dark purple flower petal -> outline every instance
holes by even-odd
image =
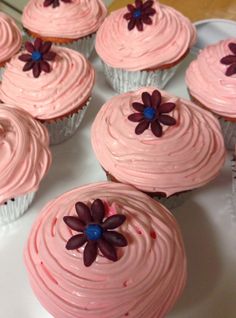
[[[54,0],[53,3],[53,8],[55,8],[59,6],[60,5],[59,0]]]
[[[63,220],[66,224],[69,227],[73,230],[80,232],[83,232],[85,228],[85,224],[80,220],[76,217],[72,216],[65,216],[63,219]]]
[[[143,92],[142,95],[142,100],[144,104],[147,108],[147,106],[152,106],[151,95],[147,92]]]
[[[19,60],[23,61],[24,62],[29,62],[33,59],[32,58],[30,54],[23,54],[19,56]]]
[[[135,10],[135,7],[133,5],[129,4],[127,6],[128,12],[129,10],[132,14]]]
[[[102,225],[102,227],[105,231],[106,230],[114,229],[120,226],[125,222],[126,218],[126,216],[125,215],[117,214],[112,216],[111,216],[106,219]]]
[[[230,55],[223,57],[220,61],[221,63],[225,65],[229,65],[235,63],[236,63],[236,56],[232,55]]]
[[[151,15],[151,16],[155,14],[156,12],[157,11],[153,8],[147,8],[145,11],[145,15]]]
[[[42,40],[40,38],[36,38],[36,40],[34,42],[34,47],[36,51],[40,51],[42,44]]]
[[[236,74],[236,63],[233,64],[227,68],[226,75],[227,76],[231,76],[235,74]]]
[[[77,213],[80,219],[83,223],[87,224],[92,222],[92,217],[90,211],[90,209],[82,202],[77,202],[75,206],[76,210]]]
[[[136,126],[135,133],[138,135],[142,134],[145,130],[149,128],[150,122],[148,120],[144,120],[141,122]]]
[[[35,50],[34,46],[31,42],[27,41],[25,44],[25,46],[26,50],[30,53],[33,53]]]
[[[232,50],[230,51],[236,55],[236,43],[230,43],[229,45],[229,49]]]
[[[140,112],[143,112],[145,108],[146,107],[142,104],[138,102],[134,102],[133,104],[132,102],[132,106],[136,111]]]
[[[105,208],[103,202],[99,199],[97,199],[92,203],[91,208],[91,214],[94,222],[99,223],[101,223],[102,222],[105,215]]]
[[[49,73],[51,70],[49,63],[45,61],[41,61],[39,62],[40,64],[41,70],[47,73]]]
[[[44,53],[43,58],[44,60],[51,61],[55,59],[56,55],[56,53],[54,52],[49,52],[45,54]]]
[[[137,21],[136,19],[136,26],[139,31],[143,31],[143,24],[141,20],[142,19],[138,19]]]
[[[61,0],[62,2],[67,3],[71,3],[71,0]]]
[[[158,110],[157,109],[161,102],[162,98],[160,92],[158,90],[154,90],[151,97],[151,105],[154,109]]]
[[[128,25],[128,30],[130,30],[134,29],[134,28],[136,24],[136,20],[132,18],[129,22]]]
[[[74,236],[69,239],[66,245],[66,249],[68,250],[72,250],[77,249],[84,245],[87,241],[87,239],[85,235],[83,234],[79,234]]]
[[[148,16],[144,16],[146,15],[142,16],[142,21],[144,24],[151,25],[152,23],[152,19]]]
[[[161,123],[168,126],[172,126],[176,124],[176,122],[175,118],[171,117],[168,115],[160,115],[159,118],[158,118]]]
[[[175,103],[167,102],[168,103],[164,103],[159,106],[158,110],[160,114],[165,113],[169,113],[173,110],[175,109],[176,105]]]
[[[94,261],[96,260],[98,253],[98,246],[97,242],[93,241],[89,241],[86,245],[85,247],[83,256],[84,264],[87,267],[91,266]]]
[[[143,4],[143,1],[141,0],[135,0],[135,5],[137,9],[138,9],[142,8]]]
[[[43,54],[44,54],[49,52],[52,46],[52,42],[44,42],[42,45],[40,52]]]
[[[133,122],[139,122],[143,120],[144,118],[143,114],[141,113],[135,113],[133,114],[132,114],[128,116],[128,120],[129,120]]]
[[[30,61],[28,62],[24,65],[23,69],[24,73],[25,71],[29,71],[30,70],[34,67],[35,63],[34,61]]]
[[[50,6],[53,2],[55,0],[45,0],[43,4],[45,6],[43,7],[47,7]]]
[[[121,234],[115,231],[108,231],[103,233],[103,237],[107,242],[116,247],[123,247],[128,245],[128,243],[125,237]]]
[[[100,239],[98,242],[98,246],[101,252],[105,257],[114,262],[118,260],[118,259],[117,255],[116,250],[113,246],[103,239]]]
[[[149,8],[150,6],[151,8],[154,2],[153,1],[153,0],[149,0],[144,3],[142,8],[143,10]]]
[[[126,20],[130,20],[132,18],[132,14],[133,13],[129,12],[127,13],[123,16]]]
[[[162,127],[158,121],[159,120],[156,120],[152,122],[151,125],[151,130],[153,134],[157,137],[161,137],[162,135]]]
[[[35,63],[33,67],[33,75],[36,79],[37,78],[40,76],[41,72],[41,68],[39,63]]]

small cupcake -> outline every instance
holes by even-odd
[[[108,101],[100,110],[93,124],[91,134],[92,145],[96,156],[110,180],[132,185],[144,192],[166,204],[170,209],[179,205],[188,191],[202,186],[215,178],[224,164],[225,156],[224,143],[219,124],[212,114],[196,106],[189,101],[169,95],[166,91],[159,91],[154,88],[149,87],[115,97]]]
[[[41,303],[54,318],[119,318],[123,317],[136,318],[163,318],[171,309],[181,294],[185,285],[186,277],[186,257],[180,231],[174,218],[164,207],[144,194],[127,185],[104,182],[85,186],[71,191],[50,202],[43,210],[33,226],[25,250],[25,262],[33,291]]]
[[[134,5],[129,5],[126,7],[113,12],[107,17],[101,26],[97,34],[96,43],[96,50],[103,63],[105,74],[108,81],[115,90],[120,93],[125,92],[146,86],[156,86],[162,89],[174,74],[178,65],[189,52],[189,50],[196,41],[196,32],[195,28],[187,18],[173,8],[159,4],[159,2],[151,0],[146,1],[136,0]]]
[[[82,53],[87,57],[91,56],[94,46],[95,34],[101,24],[107,15],[107,10],[102,0],[30,0],[23,10],[22,22],[27,34],[32,38],[40,38],[45,41],[50,41],[54,44],[59,44],[78,51]]]
[[[223,132],[226,146],[229,149],[234,149],[236,142],[236,38],[221,41],[202,50],[197,59],[192,62],[186,72],[186,83],[191,97],[194,102],[200,106],[209,110],[215,114],[219,118]]]
[[[51,163],[51,155],[48,147],[49,143],[49,139],[47,131],[40,123],[36,121],[25,111],[8,106],[4,104],[0,104],[0,176],[0,225],[9,223],[20,217],[28,208],[32,201],[42,179],[45,175],[49,168]]]
[[[0,101],[21,107],[26,110],[36,119],[45,124],[49,131],[51,144],[58,144],[72,136],[76,131],[83,117],[90,100],[95,78],[95,73],[93,68],[84,56],[73,50],[60,47],[51,47],[51,42],[43,42],[37,38],[34,43],[26,42],[26,51],[17,55],[7,64],[0,87]]]
[[[3,12],[0,12],[0,79],[6,63],[7,62],[17,53],[20,51],[22,43],[22,38],[21,33],[14,20]]]

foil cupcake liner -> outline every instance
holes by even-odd
[[[32,192],[15,198],[14,199],[10,199],[3,204],[0,205],[0,225],[2,225],[10,223],[18,219],[19,218],[27,211],[33,200],[36,192]]]
[[[163,205],[168,209],[170,210],[175,209],[182,205],[188,199],[190,195],[190,191],[186,191],[188,192],[183,192],[178,194],[172,195],[172,196],[168,198],[164,197],[154,196],[153,199],[154,199]]]
[[[177,65],[171,68],[161,70],[151,71],[136,71],[132,72],[122,69],[114,68],[108,65],[102,61],[105,76],[108,82],[116,92],[120,93],[124,93],[126,92],[135,90],[141,87],[151,86],[160,88],[160,89],[164,88],[167,83],[174,75],[179,65]]]
[[[222,117],[218,117],[221,126],[224,139],[225,143],[226,149],[230,150],[234,150],[235,149],[236,141],[236,122],[232,122],[228,121]]]
[[[91,97],[86,104],[77,112],[69,116],[58,119],[54,121],[47,122],[43,122],[43,123],[46,127],[48,130],[50,138],[50,145],[54,145],[59,144],[65,141],[74,135],[78,128],[84,116],[91,99]]]

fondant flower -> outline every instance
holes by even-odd
[[[135,113],[128,116],[128,119],[133,122],[139,122],[135,130],[135,134],[141,134],[147,129],[151,126],[151,130],[156,137],[161,137],[163,133],[162,125],[172,126],[176,124],[176,120],[172,117],[165,114],[170,112],[177,106],[173,103],[169,102],[165,103],[161,103],[162,97],[158,90],[154,90],[151,96],[148,92],[142,92],[142,99],[143,103],[135,102],[132,104],[133,108],[139,113]]]
[[[131,30],[135,28],[135,25],[139,31],[143,31],[143,24],[151,25],[152,21],[151,16],[152,16],[156,13],[156,9],[152,8],[154,1],[152,0],[148,0],[143,3],[143,1],[141,0],[135,0],[135,4],[134,5],[130,4],[126,6],[129,12],[124,15],[124,18],[129,21],[128,25],[128,29]]]
[[[89,266],[96,260],[98,253],[98,249],[107,258],[115,262],[118,260],[116,249],[116,247],[123,247],[128,245],[126,238],[118,232],[112,230],[118,227],[124,223],[126,219],[125,215],[117,214],[109,217],[104,220],[105,214],[105,208],[104,204],[100,199],[96,199],[92,204],[90,208],[82,202],[76,202],[75,208],[78,216],[66,216],[62,219],[72,230],[83,233],[71,237],[66,244],[66,249],[71,250],[78,249],[86,243],[83,257],[85,266]]]
[[[229,43],[228,47],[232,53],[231,55],[228,55],[222,58],[220,62],[225,65],[231,65],[227,68],[226,72],[226,76],[231,76],[235,74],[236,74],[236,43]]]
[[[61,1],[65,3],[69,3],[72,1],[70,0],[45,0],[44,3],[44,7],[48,7],[52,5],[53,7],[54,8],[58,7],[60,5],[60,1]]]
[[[51,42],[42,42],[42,40],[38,38],[34,41],[34,44],[30,42],[26,42],[25,45],[25,49],[30,53],[23,54],[19,56],[20,60],[26,63],[24,67],[23,66],[23,71],[28,71],[32,69],[34,77],[37,78],[39,77],[42,71],[48,73],[52,70],[48,62],[54,60],[57,54],[51,51],[50,51],[52,44]]]

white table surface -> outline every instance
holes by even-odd
[[[223,170],[214,182],[203,188],[193,192],[189,200],[174,212],[182,230],[187,252],[189,277],[184,294],[168,317],[173,318],[236,318],[236,213],[233,208],[231,194],[231,179],[230,154]],[[53,164],[49,173],[42,183],[32,207],[21,219],[7,227],[0,229],[0,318],[51,318],[34,296],[27,279],[26,271],[24,267],[22,254],[24,245],[32,224],[42,208],[48,201],[70,189],[84,184],[100,180],[105,180],[105,176],[94,156],[90,142],[90,129],[93,119],[104,102],[115,94],[105,81],[100,65],[94,55],[92,60],[97,70],[97,80],[93,100],[77,133],[68,141],[52,148],[53,158]],[[187,60],[182,66],[178,73],[166,88],[171,92],[182,97],[188,97],[183,78],[185,68],[189,61]]]

